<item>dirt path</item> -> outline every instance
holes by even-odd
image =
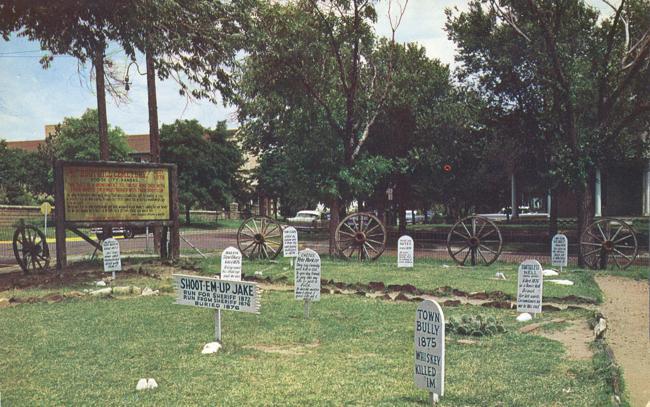
[[[644,281],[636,281],[626,278],[606,276],[595,278],[604,294],[605,299],[602,309],[608,324],[607,341],[613,350],[616,359],[623,369],[624,379],[630,396],[631,406],[636,407],[645,407],[650,401],[650,340],[648,336],[649,311],[648,296],[648,283]]]

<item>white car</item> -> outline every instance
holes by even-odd
[[[314,210],[302,210],[297,212],[296,216],[291,218],[287,218],[287,223],[299,229],[313,229],[317,228],[322,227],[327,224],[327,219],[324,217],[322,212]]]

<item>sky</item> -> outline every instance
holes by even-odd
[[[44,139],[44,125],[60,123],[65,117],[79,117],[87,108],[96,108],[94,85],[89,79],[89,66],[80,66],[75,58],[67,56],[56,56],[49,69],[43,69],[38,60],[43,53],[37,43],[13,36],[8,42],[0,40],[0,139],[13,140]],[[454,66],[454,44],[448,40],[444,27],[445,19],[444,10],[448,7],[456,7],[462,10],[466,7],[466,0],[409,0],[406,10],[396,36],[398,42],[416,42],[425,47],[428,56]],[[226,120],[230,129],[237,126],[234,108],[203,101],[187,103],[186,98],[178,94],[178,85],[173,81],[157,81],[158,112],[160,124],[171,123],[178,119],[197,119],[204,127],[214,127],[217,122]],[[118,104],[111,97],[107,97],[107,112],[109,124],[121,128],[128,134],[139,134],[148,133],[148,117],[146,78],[137,74],[136,66],[132,66],[128,74],[133,83],[129,92],[129,100]],[[378,20],[375,28],[378,35],[391,35],[387,14],[387,0],[382,0],[377,4]],[[106,52],[115,63],[125,69],[128,61],[118,48],[112,47]],[[138,64],[144,72],[144,61],[142,57]],[[589,2],[601,8],[603,3]],[[403,4],[405,0],[394,0]]]

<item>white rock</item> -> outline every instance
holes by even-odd
[[[606,318],[599,318],[598,322],[594,328],[594,335],[597,339],[598,338],[602,337],[603,334],[607,328]]]
[[[549,276],[556,276],[560,274],[556,271],[551,269],[547,269],[542,271],[542,274],[544,277]]]
[[[505,280],[507,279],[503,272],[497,272],[495,275],[496,278],[501,280]]]
[[[111,294],[112,293],[112,289],[109,287],[105,288],[92,291],[90,291],[90,295],[97,296],[106,296]]]
[[[443,264],[442,267],[445,268],[449,268],[450,266],[446,264]]]
[[[155,290],[155,291],[148,287],[145,287],[142,291],[142,296],[152,296],[157,295],[159,294],[159,290]]]
[[[546,280],[545,283],[551,283],[560,285],[571,286],[575,283],[569,280],[556,279],[552,279],[550,280]]]
[[[126,295],[131,293],[131,287],[127,286],[122,286],[118,287],[113,287],[113,293],[115,294]]]
[[[519,322],[524,322],[528,321],[532,319],[532,316],[528,313],[522,313],[515,319]]]
[[[147,390],[148,388],[148,383],[147,379],[143,378],[139,380],[136,386],[136,390]]]
[[[101,281],[97,281],[96,284],[96,286],[106,286],[106,282],[102,280]]]
[[[147,388],[150,389],[154,389],[158,387],[158,385],[155,379],[151,378],[150,377],[147,381]]]
[[[263,272],[261,271],[255,271],[254,275],[258,276],[262,276],[263,274]]]
[[[218,351],[222,346],[219,342],[212,342],[206,344],[201,352],[203,354],[208,354],[217,353]]]

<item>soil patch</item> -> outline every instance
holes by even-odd
[[[590,344],[593,340],[593,333],[589,326],[588,322],[584,320],[571,321],[571,325],[566,329],[554,331],[549,331],[539,330],[536,334],[562,343],[567,351],[567,358],[574,360],[584,360],[593,358],[593,353],[590,348]]]
[[[622,367],[624,378],[630,397],[631,406],[646,406],[650,401],[650,339],[648,335],[648,314],[649,310],[648,297],[648,283],[644,281],[637,281],[621,277],[603,276],[596,277],[596,281],[603,292],[605,299],[601,309],[607,321],[608,329],[605,335],[607,342],[612,349],[617,362]]]

